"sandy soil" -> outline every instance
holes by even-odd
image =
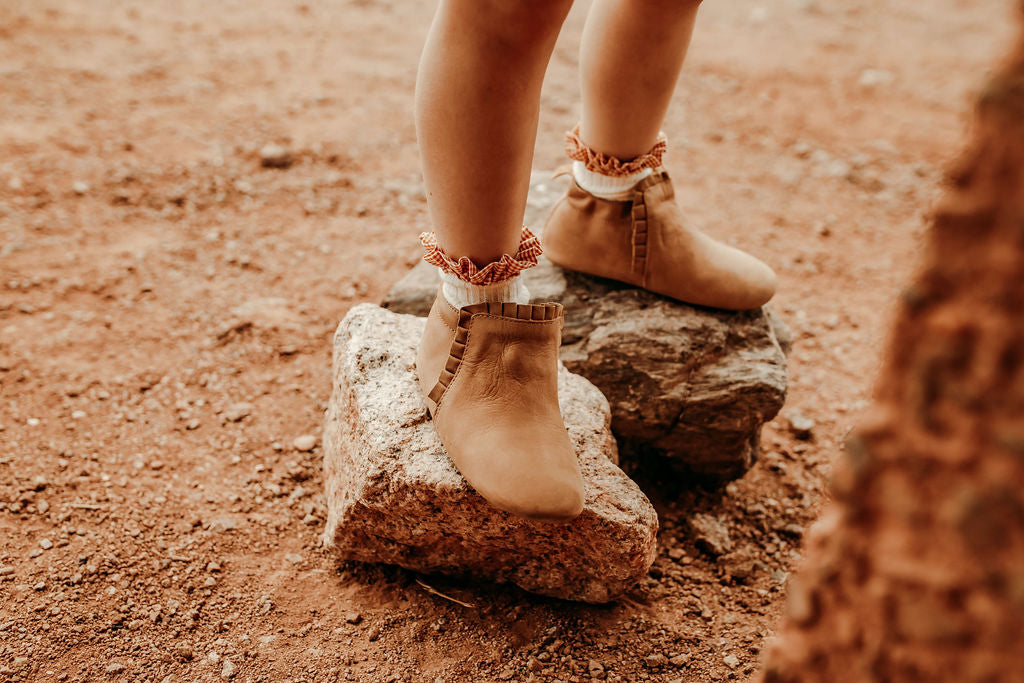
[[[661,553],[648,579],[617,605],[590,607],[537,598],[512,589],[418,576],[394,568],[337,564],[318,547],[324,515],[319,450],[296,449],[295,437],[318,434],[329,389],[329,338],[338,321],[355,302],[374,301],[419,257],[415,234],[426,226],[411,113],[415,64],[433,5],[390,1],[141,3],[125,0],[6,0],[0,11],[0,680],[261,680],[265,681],[710,680],[749,678],[783,608],[785,577],[799,559],[801,532],[820,510],[831,463],[866,404],[893,302],[914,266],[924,219],[938,194],[941,170],[960,146],[974,89],[1011,38],[1010,2],[943,0],[934,3],[796,0],[756,5],[729,0],[706,3],[667,129],[673,143],[667,162],[694,222],[766,258],[781,275],[775,307],[794,329],[791,396],[782,416],[765,430],[763,459],[745,478],[714,491],[633,468],[662,516]],[[546,84],[536,167],[561,165],[562,134],[576,119],[576,42],[587,5],[581,2],[568,21]],[[685,520],[696,511],[717,516],[730,530],[735,551],[717,560],[687,534]],[[288,169],[261,168],[258,151],[269,142],[285,145],[295,158]],[[798,412],[816,421],[810,440],[797,439],[785,419]],[[464,607],[426,590],[418,580],[466,603]]]

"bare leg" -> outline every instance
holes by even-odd
[[[545,252],[552,262],[570,269],[627,282],[685,302],[727,309],[749,309],[761,306],[774,295],[776,279],[772,269],[754,257],[711,238],[690,225],[677,204],[668,174],[651,168],[660,162],[660,154],[644,157],[654,146],[684,61],[700,0],[594,0],[584,31],[580,56],[583,108],[579,137],[571,137],[572,151],[574,181],[565,200],[555,207],[543,232]]]
[[[595,0],[587,19],[581,43],[580,62],[583,109],[580,133],[583,140],[595,150],[626,160],[642,155],[654,145],[680,73],[690,40],[700,0]]]
[[[418,72],[416,99],[416,119],[429,212],[442,249],[455,258],[466,256],[481,266],[517,251],[526,202],[538,121],[541,83],[558,34],[572,0],[442,0],[429,34]]]

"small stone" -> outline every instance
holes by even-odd
[[[187,430],[194,430],[198,428],[201,424],[199,418],[192,418],[187,421],[185,426]]]
[[[895,75],[887,70],[877,69],[864,69],[861,73],[858,81],[860,85],[869,88],[891,85],[895,80]]]
[[[179,660],[186,661],[192,660],[194,656],[194,652],[190,646],[186,644],[179,644],[174,648],[175,654]]]
[[[225,420],[232,422],[237,422],[252,414],[253,404],[246,402],[238,402],[225,409],[222,415]]]
[[[33,590],[38,591],[42,591],[46,589],[46,585],[44,581],[40,581],[33,586]]]
[[[221,571],[221,566],[216,562],[212,561],[207,564],[206,570],[209,572],[217,572]]]
[[[291,166],[294,160],[292,155],[287,148],[277,144],[269,143],[262,148],[259,153],[260,157],[261,165],[268,168],[287,168]]]
[[[803,440],[809,440],[813,435],[813,430],[815,426],[814,420],[800,413],[791,413],[788,417],[790,432],[797,438]]]
[[[125,670],[125,666],[122,663],[115,662],[108,665],[105,669],[106,673],[111,674],[120,674]]]
[[[204,587],[211,588],[217,584],[216,579],[212,576],[208,576],[204,582]]]
[[[285,555],[285,560],[294,565],[298,565],[304,561],[304,559],[301,555],[294,553],[289,553]]]
[[[732,541],[726,526],[720,519],[706,514],[695,514],[689,520],[689,525],[694,534],[694,542],[704,551],[716,557],[726,554],[732,550]]]
[[[733,669],[737,668],[740,664],[740,660],[736,655],[730,654],[723,657],[723,662],[728,666]]]
[[[719,558],[719,564],[726,575],[735,581],[741,583],[745,582],[752,577],[756,570],[756,564],[753,558],[745,551],[742,550],[724,555]]]
[[[680,668],[685,666],[689,663],[690,659],[690,654],[679,654],[669,659],[669,663],[673,666]]]
[[[89,184],[83,181],[75,181],[72,186],[73,191],[78,195],[83,195],[87,193],[90,188]]]
[[[381,630],[379,626],[374,626],[368,631],[367,636],[369,641],[374,642],[378,640],[381,634]]]
[[[314,449],[318,440],[315,435],[306,434],[296,437],[293,441],[293,447],[297,450],[303,452],[308,452]]]
[[[649,668],[657,668],[665,666],[668,662],[667,657],[663,654],[659,653],[655,653],[644,658],[645,665]]]
[[[232,517],[222,517],[214,520],[210,523],[209,530],[215,532],[232,531],[238,529],[238,520]]]
[[[588,663],[588,670],[591,675],[600,674],[605,672],[604,666],[599,662],[595,660],[591,659]]]
[[[40,540],[39,544],[42,549],[47,550],[51,549],[53,547],[53,543],[49,538],[45,538]]]
[[[45,500],[39,500],[36,504],[36,509],[40,514],[44,514],[48,511],[50,507],[49,503]]]
[[[86,417],[87,413],[82,410],[74,410],[71,414],[72,419],[82,419]]]
[[[234,664],[229,660],[225,659],[222,666],[221,673],[221,677],[226,679],[230,679],[234,677],[236,673],[236,668]]]
[[[357,624],[362,621],[362,617],[360,613],[356,612],[350,612],[346,614],[346,621],[351,624]]]

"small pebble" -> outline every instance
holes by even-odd
[[[238,402],[227,407],[222,414],[225,420],[232,422],[237,422],[252,414],[253,404],[246,402]]]
[[[293,446],[297,451],[308,452],[313,450],[317,443],[317,437],[314,435],[307,434],[296,437],[293,441]]]
[[[731,668],[737,668],[740,664],[740,660],[736,655],[730,654],[723,657],[723,662]]]
[[[224,660],[222,668],[221,673],[222,678],[229,679],[233,678],[236,673],[236,668],[234,664],[229,660]]]
[[[800,413],[791,413],[788,418],[791,433],[799,439],[805,440],[812,438],[815,421]]]
[[[351,624],[357,624],[362,621],[362,617],[360,613],[356,612],[350,612],[346,614],[346,621]]]
[[[669,663],[676,667],[684,667],[689,663],[690,659],[690,655],[686,654],[679,654],[669,659]]]
[[[51,540],[47,538],[45,538],[39,541],[39,546],[45,550],[48,550],[52,548],[53,544]]]
[[[72,188],[75,193],[80,196],[86,194],[90,188],[89,184],[83,181],[77,181],[73,183]]]
[[[667,656],[657,653],[645,657],[644,661],[646,666],[653,668],[664,666],[668,661]]]
[[[290,152],[283,146],[271,143],[264,146],[259,152],[262,167],[271,168],[287,168],[293,164],[293,158]]]
[[[294,565],[302,563],[304,559],[301,555],[294,553],[289,553],[285,555],[285,560]]]
[[[125,669],[125,665],[116,662],[111,664],[106,667],[105,671],[110,674],[117,674],[122,673]]]

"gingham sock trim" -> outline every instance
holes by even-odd
[[[579,132],[579,123],[571,131],[566,132],[566,152],[570,159],[582,162],[586,170],[608,176],[627,176],[635,174],[647,169],[658,169],[662,164],[662,158],[667,149],[667,139],[664,133],[659,133],[657,141],[648,152],[630,161],[624,162],[616,157],[610,156],[589,147],[582,139]]]
[[[421,233],[419,239],[425,250],[424,260],[440,268],[442,272],[451,274],[463,281],[475,285],[490,285],[510,279],[524,270],[536,265],[542,252],[540,240],[524,225],[522,229],[519,246],[515,255],[504,254],[498,261],[492,262],[481,268],[464,256],[456,260],[447,255],[438,244],[436,234],[432,232]]]

